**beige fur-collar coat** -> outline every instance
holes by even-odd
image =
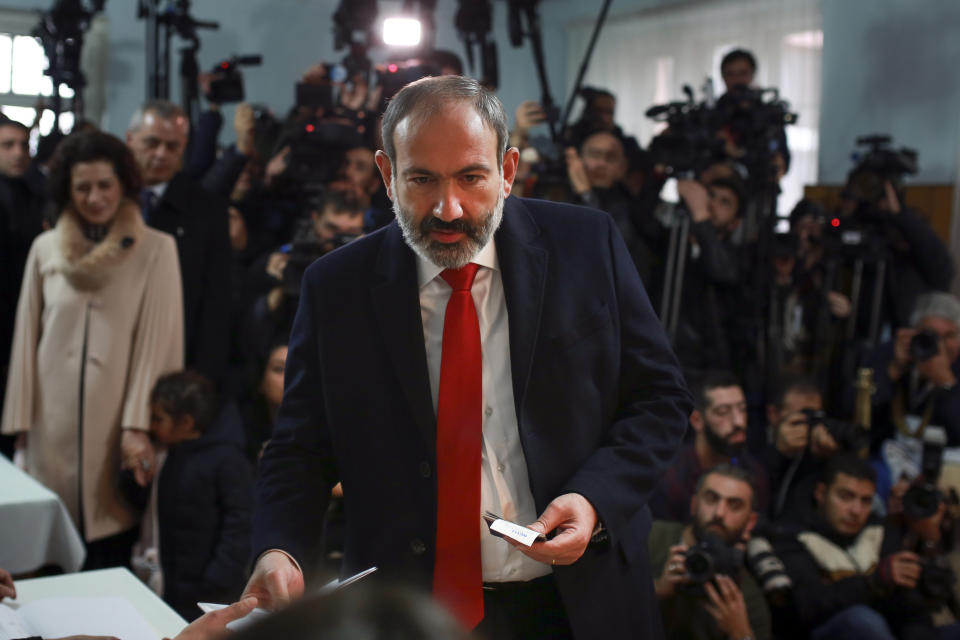
[[[92,541],[124,531],[135,525],[139,517],[118,495],[121,428],[149,429],[149,394],[158,376],[183,366],[183,315],[180,271],[175,242],[171,236],[145,227],[136,204],[123,202],[105,239],[96,245],[85,237],[76,213],[65,211],[55,228],[40,235],[30,249],[19,301],[2,424],[5,435],[28,431],[26,453],[27,471],[61,497],[78,526],[82,523],[86,540]]]

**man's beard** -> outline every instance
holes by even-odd
[[[727,545],[734,545],[742,540],[745,526],[735,531],[729,531],[721,519],[714,519],[705,523],[700,521],[699,518],[694,518],[693,527],[694,536],[697,541],[702,541],[706,535],[712,535],[717,536],[723,540]]]
[[[447,223],[431,213],[423,217],[419,225],[415,225],[413,214],[402,207],[399,203],[399,197],[393,200],[393,209],[406,243],[420,256],[445,269],[459,269],[473,260],[490,240],[502,221],[505,196],[502,188],[500,188],[497,203],[493,210],[487,212],[474,223],[462,217]],[[462,232],[465,238],[453,243],[443,243],[430,238],[430,231]]]
[[[729,441],[733,436],[739,432],[745,432],[745,429],[735,428],[731,433],[724,437],[720,436],[714,432],[712,428],[709,424],[704,424],[704,430],[708,444],[712,450],[721,455],[731,458],[738,457],[744,453],[746,441],[734,443]]]

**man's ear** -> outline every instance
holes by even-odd
[[[768,424],[772,427],[778,424],[780,420],[780,412],[777,407],[773,404],[767,404],[766,411]]]
[[[749,537],[756,524],[758,519],[758,515],[756,511],[752,511],[747,523],[744,529],[744,538]]]
[[[696,518],[697,506],[697,497],[696,493],[690,498],[690,516],[694,519]]]
[[[392,166],[389,158],[385,152],[381,150],[378,150],[375,155],[375,161],[382,177],[389,198],[393,201],[394,197],[392,179]]]
[[[196,425],[194,415],[186,414],[174,420],[175,424],[178,430],[179,430],[183,433],[188,433],[193,431]]]
[[[513,182],[516,176],[519,160],[519,150],[515,147],[510,147],[504,154],[502,170],[504,189],[504,197],[509,196],[512,190]]]
[[[690,416],[689,421],[691,426],[695,432],[699,433],[703,430],[704,424],[704,419],[702,413],[698,409],[694,409]]]

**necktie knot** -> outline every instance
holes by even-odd
[[[454,291],[463,290],[469,291],[471,288],[479,267],[477,263],[470,263],[459,269],[446,269],[439,275],[451,286]]]

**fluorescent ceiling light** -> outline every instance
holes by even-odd
[[[383,40],[385,44],[395,46],[414,46],[419,44],[421,39],[421,25],[418,19],[406,18],[388,18],[384,20],[383,31]]]

